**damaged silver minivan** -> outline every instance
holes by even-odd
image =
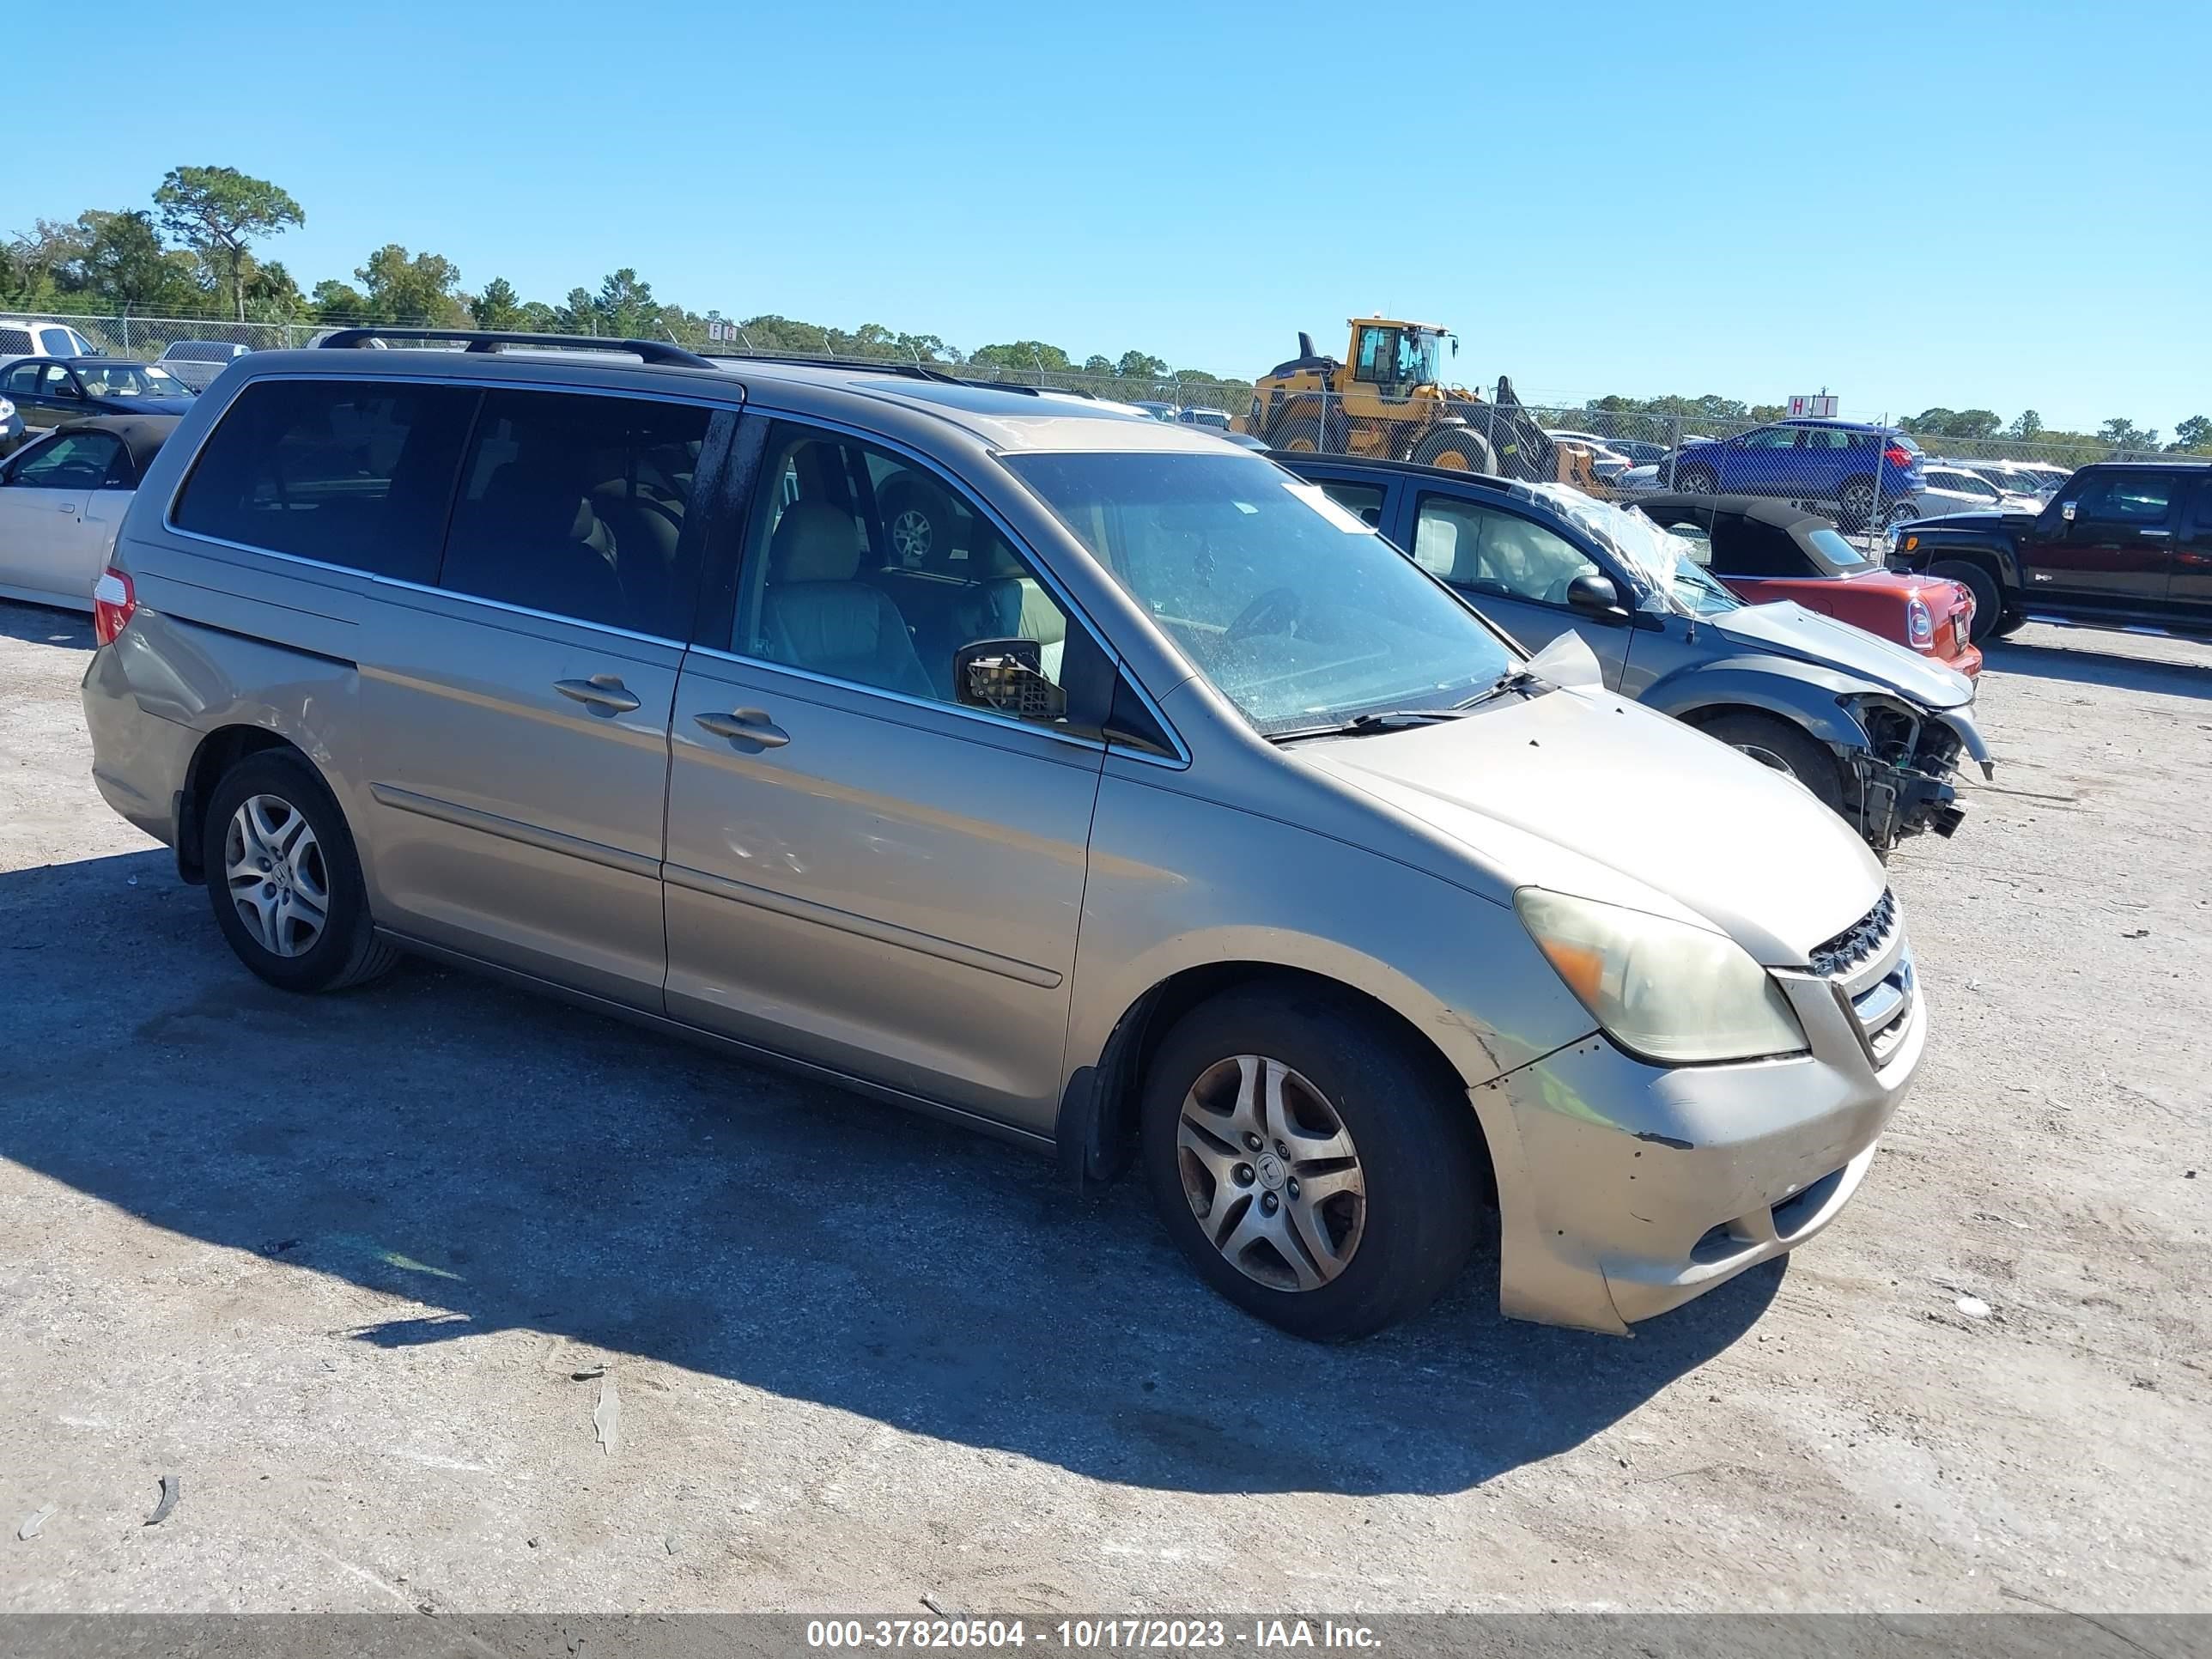
[[[356,351],[357,331],[320,349],[244,359],[188,415],[143,484],[96,595],[100,641],[83,686],[99,788],[122,815],[168,843],[248,969],[300,993],[359,985],[411,951],[469,966],[1057,1152],[1079,1180],[1140,1162],[1166,1227],[1201,1277],[1239,1306],[1309,1337],[1352,1337],[1414,1313],[1462,1271],[1496,1203],[1501,1303],[1510,1315],[1618,1333],[1812,1237],[1848,1201],[1919,1060],[1927,1021],[1896,904],[1859,837],[1788,778],[1603,688],[1579,646],[1529,658],[1317,488],[1201,433],[888,365],[712,362],[642,341],[550,357],[529,337],[464,336],[469,349]]]

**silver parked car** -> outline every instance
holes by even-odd
[[[157,361],[161,367],[196,392],[205,391],[228,364],[248,355],[251,349],[236,343],[195,339],[174,341],[165,349]]]
[[[257,354],[229,370],[155,460],[95,595],[100,641],[83,686],[98,786],[118,812],[168,843],[248,969],[301,993],[360,985],[410,951],[475,967],[1053,1152],[1083,1181],[1140,1162],[1166,1227],[1202,1278],[1239,1306],[1309,1337],[1351,1337],[1413,1313],[1461,1273],[1495,1196],[1501,1302],[1510,1315],[1619,1333],[1813,1237],[1850,1199],[1920,1060],[1928,1019],[1896,905],[1869,849],[1794,781],[1606,690],[1575,641],[1533,660],[1322,490],[1205,432],[891,366],[707,360],[642,341],[596,362],[503,353],[534,337],[475,337],[472,352],[359,352],[343,331],[322,351]],[[896,544],[883,503],[926,491],[952,509],[919,556]]]

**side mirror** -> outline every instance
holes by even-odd
[[[1629,614],[1621,604],[1616,586],[1609,578],[1600,574],[1584,573],[1571,579],[1565,594],[1569,608],[1577,614],[1607,622],[1626,622]]]
[[[1014,638],[974,641],[959,647],[954,654],[953,679],[957,702],[967,706],[988,708],[1023,719],[1053,722],[1065,717],[1066,694],[1043,674],[1042,644],[1033,640]]]
[[[71,400],[80,400],[82,395],[75,386],[68,382],[64,381],[56,384],[52,395],[58,398]]]

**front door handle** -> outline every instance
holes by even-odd
[[[596,714],[608,715],[633,711],[640,707],[640,700],[625,688],[618,675],[602,673],[586,679],[564,679],[555,682],[553,688],[562,696],[589,706]]]
[[[788,733],[775,725],[763,710],[743,708],[731,713],[709,712],[695,715],[695,722],[705,730],[722,737],[747,741],[764,748],[780,747],[789,742]]]
[[[58,505],[57,510],[64,514],[74,514],[78,510],[76,504],[64,502]]]

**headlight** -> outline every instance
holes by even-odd
[[[1524,925],[1559,976],[1613,1038],[1632,1053],[1664,1065],[1737,1060],[1801,1052],[1808,1046],[1802,1027],[1777,982],[1747,951],[1724,935],[1627,908],[1530,887],[1516,893],[1516,908]]]

